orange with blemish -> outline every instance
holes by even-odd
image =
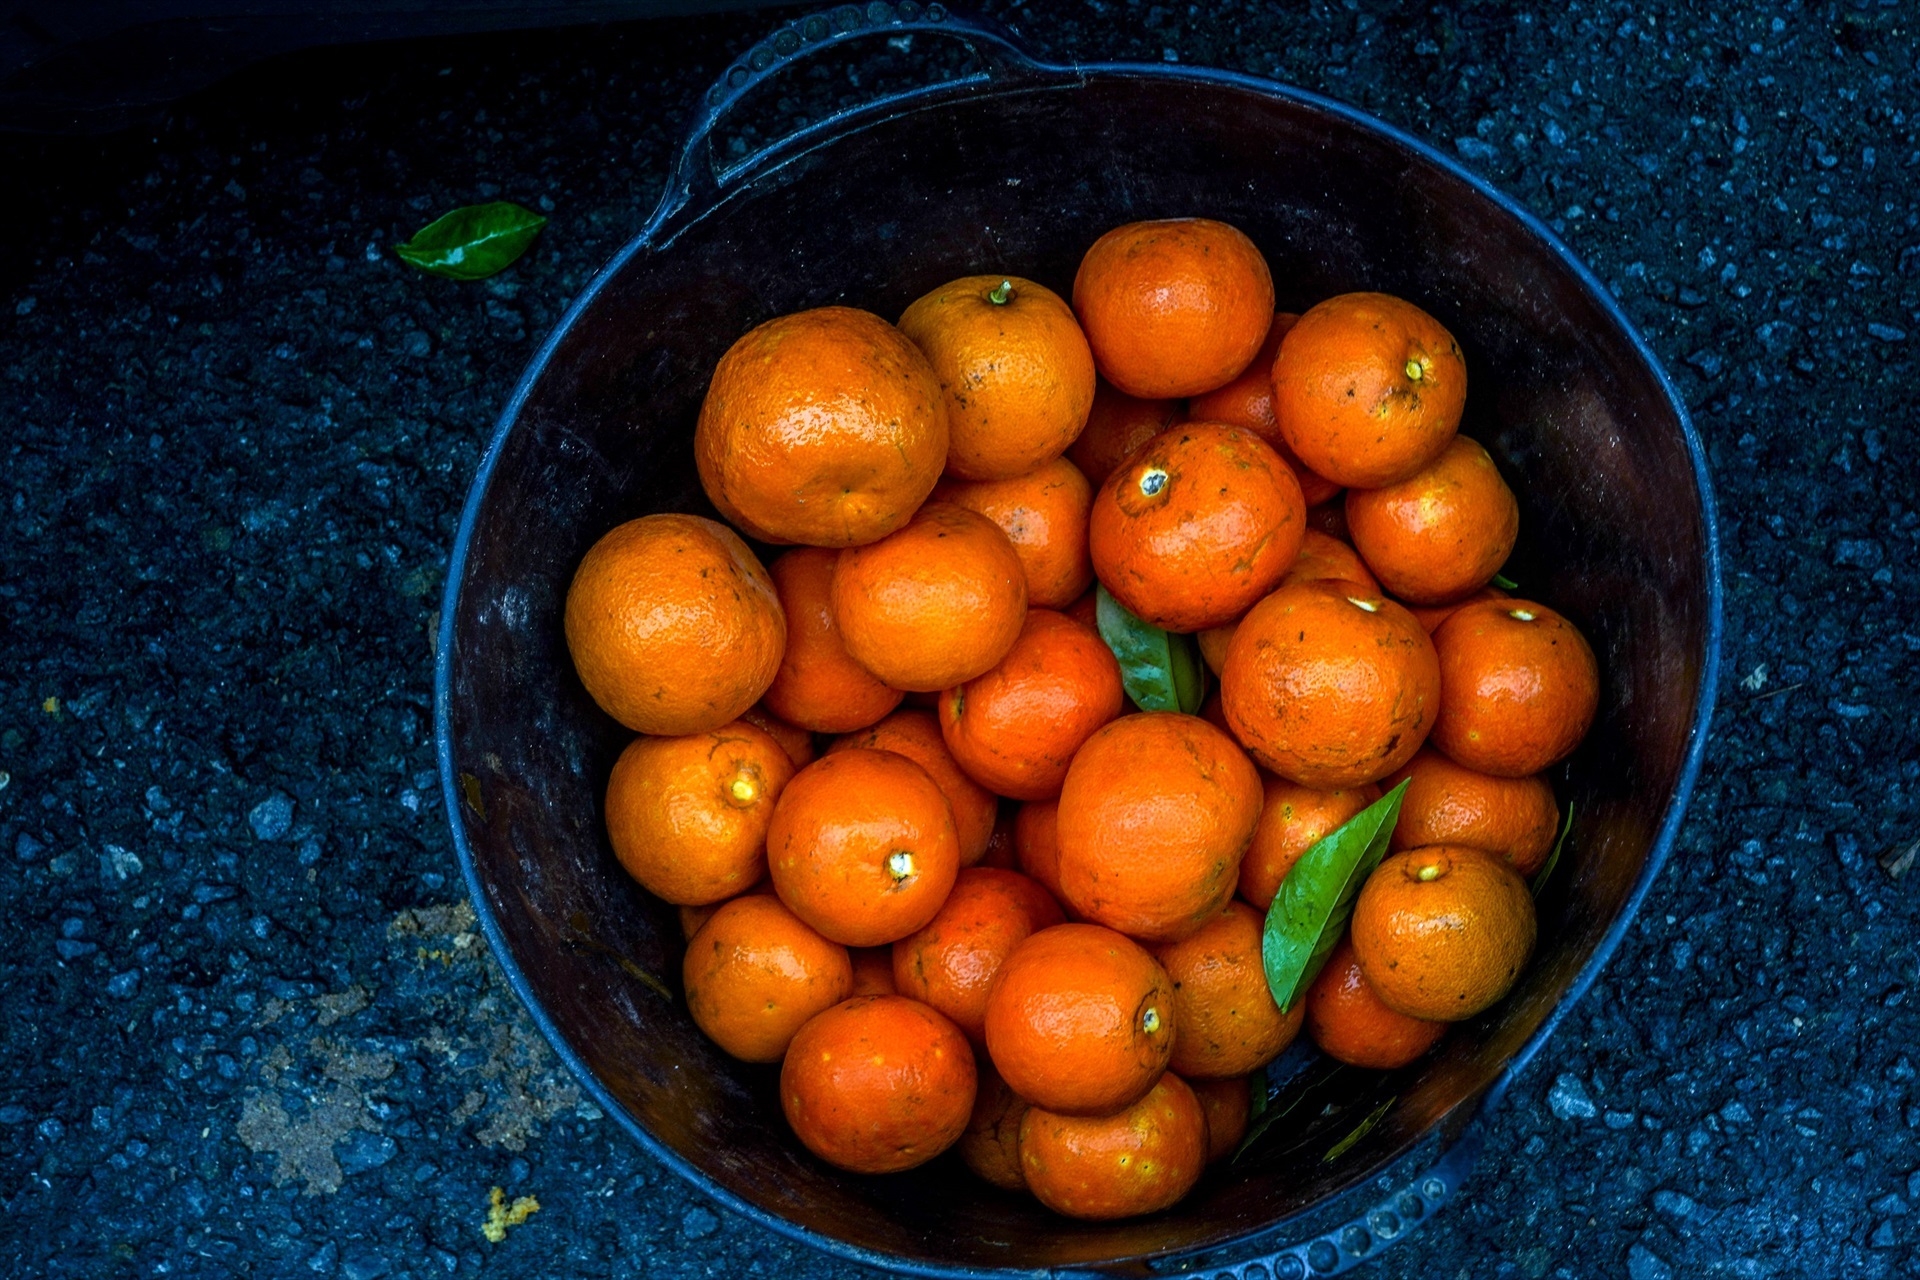
[[[1034,1105],[1021,1120],[1020,1150],[1026,1185],[1045,1206],[1063,1215],[1088,1220],[1108,1220],[1154,1212],[1174,1205],[1189,1192],[1208,1162],[1209,1137],[1205,1112],[1189,1085],[1169,1072],[1143,1098],[1116,1114],[1104,1116],[1060,1115]]]
[[[778,1062],[799,1030],[810,1018],[848,998],[853,980],[847,949],[819,935],[771,895],[753,894],[724,903],[689,941],[682,968],[689,1012],[700,1030],[732,1056],[750,1062]]]
[[[966,774],[945,743],[935,711],[903,708],[868,728],[834,740],[827,748],[828,755],[856,748],[892,751],[920,765],[939,787],[950,807],[959,844],[960,867],[979,865],[986,856],[998,815],[997,797]]]
[[[1258,826],[1241,865],[1238,893],[1243,900],[1265,912],[1293,866],[1312,846],[1381,797],[1382,787],[1371,783],[1327,790],[1308,787],[1270,774],[1263,779],[1265,801]]]
[[[1087,545],[1087,526],[1094,488],[1067,458],[1055,458],[1024,474],[1003,480],[963,481],[942,480],[931,500],[951,502],[987,517],[1007,535],[1024,567],[1030,607],[1065,609],[1086,592],[1094,576]]]
[[[976,1043],[983,1035],[988,990],[1006,957],[1031,934],[1065,921],[1058,905],[1042,886],[1016,871],[982,867],[963,870],[938,914],[917,932],[892,944],[894,990],[928,1004],[954,1021]]]
[[[1535,602],[1515,599],[1482,601],[1459,608],[1433,634],[1442,684],[1439,714],[1433,727],[1433,745],[1461,766],[1500,777],[1522,777],[1538,773],[1568,756],[1589,730],[1598,708],[1598,666],[1591,648],[1579,629],[1557,612]]]

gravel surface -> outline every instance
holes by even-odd
[[[651,1276],[864,1274],[716,1207],[639,1151],[559,1071],[478,940],[446,835],[430,747],[430,632],[459,503],[510,383],[568,300],[652,208],[689,103],[775,16],[766,13],[296,56],[243,75],[132,133],[98,141],[0,140],[8,188],[0,278],[0,394],[8,539],[0,688],[0,1011],[0,1258],[13,1275]],[[1369,1268],[1373,1277],[1896,1277],[1920,1272],[1920,1021],[1915,1012],[1920,873],[1894,876],[1882,858],[1920,836],[1914,381],[1920,305],[1912,10],[1860,2],[1735,15],[1706,4],[1555,3],[1512,21],[1504,6],[1153,6],[1086,2],[989,6],[1055,57],[1170,59],[1264,73],[1350,101],[1447,148],[1549,220],[1611,287],[1670,367],[1710,447],[1728,551],[1728,642],[1715,739],[1679,850],[1603,979],[1522,1077],[1464,1200]],[[415,274],[384,249],[451,205],[513,197],[553,218],[531,256],[491,282],[464,286]],[[738,138],[743,149],[801,109],[889,84],[884,63],[853,84],[846,59],[801,77]],[[494,1185],[541,1208],[496,1245],[480,1233]]]

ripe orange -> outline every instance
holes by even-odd
[[[1387,1007],[1410,1017],[1453,1022],[1473,1016],[1505,996],[1526,964],[1534,945],[1537,926],[1533,901],[1521,877],[1499,856],[1463,846],[1431,846],[1389,855],[1369,877],[1355,903],[1350,929],[1353,948],[1368,985]]]
[[[1598,666],[1592,650],[1576,626],[1544,605],[1518,599],[1483,601],[1458,608],[1433,634],[1443,689],[1433,730],[1433,745],[1462,766],[1499,777],[1520,777],[1537,773],[1568,756],[1586,735],[1598,708]]]
[[[1170,631],[1191,632],[1225,623],[1240,615],[1277,584],[1296,559],[1303,538],[1305,504],[1293,473],[1269,446],[1249,432],[1216,424],[1188,423],[1152,439],[1112,473],[1093,499],[1088,543],[1097,577],[1123,606],[1150,624]]]
[[[657,896],[674,905],[702,905],[735,896],[766,876],[765,838],[778,797],[794,772],[789,756],[772,737],[740,720],[712,731],[679,737],[642,737],[629,744],[613,767],[606,794],[606,825],[615,856],[634,879]]]
[[[907,308],[899,323],[900,330],[926,354],[944,393],[950,432],[947,472],[966,479],[999,479],[1023,475],[1061,454],[1084,428],[1093,397],[1094,365],[1089,346],[1066,302],[1043,286],[1023,278],[981,275],[958,279],[926,294]]]
[[[1103,380],[1097,380],[1095,395],[1086,427],[1066,455],[1097,490],[1114,468],[1152,438],[1171,428],[1180,416],[1181,402],[1171,399],[1139,399],[1122,393]]]
[[[925,770],[906,757],[887,751],[849,750],[830,753],[793,776],[777,805],[768,834],[768,860],[776,893],[795,914],[829,939],[850,946],[877,946],[907,936],[927,923],[947,897],[958,871],[958,842],[947,800]]]
[[[1321,789],[1349,787],[1381,778],[1407,761],[1426,738],[1441,699],[1440,665],[1431,641],[1402,606],[1347,582],[1321,581],[1284,586],[1263,600],[1241,621],[1229,648],[1221,679],[1222,702],[1235,735],[1261,764],[1290,780]]]
[[[836,565],[831,594],[833,614],[849,655],[886,684],[902,690],[938,691],[979,675],[997,663],[1017,639],[1027,608],[1026,574],[1012,543],[992,520],[949,502],[924,506],[906,527],[871,545],[843,550]]]
[[[1243,902],[1232,901],[1191,937],[1154,948],[1154,954],[1173,981],[1175,1017],[1179,1030],[1169,1068],[1186,1080],[1242,1077],[1275,1059],[1298,1035],[1303,1015],[1300,1004],[1282,1014],[1269,991],[1262,960],[1263,915]]]
[[[1466,769],[1428,746],[1382,783],[1389,788],[1411,778],[1388,847],[1397,850],[1437,844],[1469,845],[1502,856],[1522,877],[1531,877],[1544,864],[1556,836],[1560,815],[1551,785],[1544,777],[1499,778]]]
[[[1151,955],[1131,940],[1098,925],[1062,924],[1033,933],[1006,957],[989,989],[983,1035],[994,1066],[1018,1095],[1058,1113],[1081,1115],[1108,1115],[1145,1095],[1166,1068],[1178,1030],[1169,977]]]
[[[1252,1090],[1256,1083],[1250,1076],[1210,1080],[1197,1080],[1188,1082],[1206,1118],[1208,1137],[1207,1162],[1212,1163],[1232,1154],[1244,1137],[1251,1117]],[[1266,1087],[1263,1077],[1258,1087]]]
[[[821,937],[772,896],[753,894],[724,903],[690,940],[683,961],[683,978],[690,1015],[703,1032],[729,1055],[750,1062],[778,1062],[798,1030],[813,1016],[847,998],[852,985],[851,967],[846,948]]]
[[[718,911],[725,902],[716,902],[707,904],[678,907],[677,912],[684,939],[689,941]],[[764,877],[738,896],[762,895],[775,896],[770,878]]]
[[[1064,922],[1060,907],[1039,884],[1015,871],[981,867],[963,870],[939,912],[922,929],[892,944],[893,987],[901,994],[923,1001],[951,1019],[977,1044],[983,1035],[988,988],[1006,957],[1033,932]]]
[[[789,757],[795,769],[804,767],[817,757],[811,732],[781,719],[766,709],[764,701],[744,711],[738,719],[762,730],[779,742]]]
[[[852,985],[850,996],[897,994],[892,971],[892,946],[848,948],[852,967]]]
[[[772,680],[786,643],[786,622],[769,575],[738,535],[718,523],[696,516],[663,513],[630,521],[611,530],[591,547],[575,572],[565,603],[563,630],[581,683],[604,711],[635,732],[669,735],[700,733],[733,721],[757,701]]]
[[[1503,600],[1509,598],[1508,593],[1498,587],[1486,586],[1460,600],[1449,604],[1431,606],[1409,605],[1408,610],[1426,631],[1431,636],[1445,620],[1464,605],[1484,600]]]
[[[1140,713],[1121,717],[1093,735],[1074,758],[1061,794],[1057,819],[1060,888],[1065,904],[1076,914],[1147,942],[1166,942],[1191,935],[1216,914],[1234,892],[1241,860],[1259,817],[1262,795],[1257,769],[1229,736],[1197,717],[1168,713]]]
[[[976,1065],[966,1039],[947,1019],[921,1003],[896,995],[852,998],[814,1017],[799,1030],[781,1068],[780,1091],[783,1109],[796,1135],[815,1155],[840,1168],[859,1173],[896,1172],[923,1164],[955,1144],[968,1125],[976,1095]]]
[[[1372,783],[1322,791],[1269,775],[1263,779],[1265,801],[1253,839],[1241,864],[1238,891],[1240,897],[1262,911],[1266,911],[1293,866],[1308,849],[1379,798],[1383,789]]]
[[[1308,470],[1286,443],[1277,426],[1273,406],[1272,370],[1282,339],[1300,317],[1290,312],[1277,312],[1259,351],[1244,371],[1232,381],[1212,391],[1193,397],[1187,409],[1186,420],[1224,423],[1253,432],[1269,443],[1295,473],[1309,506],[1328,501],[1340,492],[1340,486]]]
[[[1378,594],[1380,588],[1354,548],[1317,530],[1309,528],[1305,530],[1299,552],[1292,566],[1280,580],[1280,586],[1306,581],[1328,580],[1350,582],[1363,587],[1368,594]],[[1237,618],[1219,626],[1200,631],[1196,637],[1203,659],[1216,676],[1224,667],[1226,652],[1239,621]]]
[[[1031,1106],[1021,1121],[1019,1145],[1026,1185],[1044,1205],[1058,1213],[1079,1219],[1108,1220],[1154,1212],[1179,1202],[1198,1180],[1208,1158],[1209,1140],[1206,1117],[1192,1090],[1178,1076],[1168,1073],[1144,1097],[1116,1114],[1104,1116],[1063,1115]]]
[[[696,464],[706,494],[729,521],[759,540],[844,548],[875,541],[903,526],[933,488],[946,462],[949,437],[946,406],[938,378],[920,350],[900,331],[869,312],[836,305],[770,319],[741,337],[720,359],[700,412],[694,442]]]
[[[1466,396],[1466,368],[1457,343],[1439,322],[1410,302],[1380,293],[1351,293],[1328,299],[1309,309],[1286,335],[1272,370],[1276,419],[1283,435],[1307,467],[1337,484],[1359,488],[1378,488],[1408,478],[1437,457],[1457,431]]]
[[[848,654],[835,621],[831,603],[831,589],[838,553],[824,548],[798,547],[783,554],[772,566],[771,574],[788,622],[787,642],[781,664],[763,700],[774,713],[792,723],[817,732],[842,733],[874,723],[898,705],[904,695],[880,681]]]
[[[859,747],[894,752],[920,765],[939,787],[949,804],[958,837],[961,867],[976,866],[983,861],[997,821],[998,803],[994,795],[971,778],[956,761],[944,741],[935,712],[904,708],[865,730],[840,737],[829,745],[827,755]]]
[[[1057,835],[1058,800],[1043,800],[1023,803],[1015,814],[1014,825],[1015,859],[1016,868],[1043,886],[1058,901],[1065,902],[1059,887],[1059,849]]]
[[[1019,1154],[1019,1126],[1030,1104],[1012,1091],[987,1061],[978,1061],[979,1080],[974,1107],[967,1127],[955,1148],[969,1169],[988,1182],[1005,1190],[1018,1191],[1026,1189]]]
[[[1305,995],[1305,1023],[1309,1036],[1322,1051],[1339,1062],[1358,1067],[1385,1070],[1405,1066],[1428,1052],[1444,1035],[1447,1023],[1410,1017],[1386,1007],[1367,984],[1349,938],[1342,937]]]
[[[1460,599],[1486,584],[1505,562],[1518,535],[1518,503],[1484,448],[1473,440],[1456,435],[1437,459],[1409,478],[1379,489],[1349,491],[1345,502],[1356,549],[1389,592],[1404,600],[1428,604]]]
[[[1255,245],[1235,227],[1208,219],[1184,218],[1131,223],[1108,231],[1089,248],[1076,273],[1072,300],[1101,375],[1124,393],[1143,398],[1191,396],[1220,387],[1241,373],[1254,359],[1273,319],[1273,284],[1267,264]]]
[[[1095,632],[1052,610],[1031,609],[1016,644],[994,669],[943,693],[939,711],[941,732],[954,758],[972,779],[1000,795],[1021,800],[1056,798],[1075,754],[1089,735],[1121,714],[1125,698],[1119,668],[1112,652]]]
[[[980,481],[941,481],[931,500],[950,502],[981,514],[999,526],[1012,543],[1025,571],[1030,606],[1063,610],[1086,593],[1094,575],[1087,547],[1087,524],[1094,489],[1071,461],[1058,457],[1025,474],[1008,479]]]

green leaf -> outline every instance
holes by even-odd
[[[1287,1012],[1319,973],[1351,915],[1353,902],[1365,881],[1384,856],[1410,778],[1311,846],[1289,871],[1269,909],[1263,933],[1262,956],[1269,989],[1282,1012]]]
[[[1371,1131],[1388,1112],[1397,1099],[1397,1095],[1387,1099],[1380,1104],[1350,1132],[1332,1147],[1322,1158],[1323,1163],[1335,1160],[1342,1156]]]
[[[1503,590],[1512,591],[1519,589],[1519,584],[1501,574],[1496,573],[1491,580],[1493,585]]]
[[[1099,633],[1118,661],[1126,694],[1143,710],[1197,713],[1206,694],[1206,671],[1193,636],[1163,631],[1139,619],[1113,598],[1104,585],[1096,586],[1096,619]]]
[[[1254,1077],[1255,1097],[1259,1104],[1258,1109],[1251,1115],[1248,1130],[1230,1159],[1236,1163],[1273,1125],[1298,1109],[1310,1098],[1319,1098],[1346,1070],[1344,1065],[1330,1058],[1322,1057],[1296,1075],[1268,1099],[1266,1078],[1258,1074]]]
[[[494,202],[455,209],[419,230],[407,243],[393,247],[400,258],[427,272],[460,280],[477,280],[493,275],[515,261],[528,249],[548,219],[512,202]]]
[[[1531,893],[1537,899],[1559,861],[1573,822],[1574,812],[1574,803],[1569,799],[1561,831],[1546,860],[1530,882]]]

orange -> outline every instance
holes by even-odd
[[[1473,440],[1456,435],[1437,459],[1409,478],[1376,490],[1349,490],[1345,502],[1355,547],[1389,593],[1413,603],[1432,604],[1459,599],[1486,585],[1505,562],[1518,535],[1518,503],[1484,448]]]
[[[1383,789],[1372,783],[1322,791],[1269,775],[1263,779],[1265,801],[1254,836],[1241,865],[1237,892],[1242,899],[1265,912],[1293,866],[1308,849],[1379,798]]]
[[[703,732],[733,721],[757,701],[772,680],[786,643],[786,622],[769,575],[742,540],[723,525],[694,515],[660,514],[629,521],[608,532],[589,549],[575,573],[564,606],[564,632],[580,682],[602,709],[628,728],[647,734],[680,735]]]
[[[1097,612],[1097,592],[1089,590],[1064,610],[1067,616],[1098,633]]]
[[[787,552],[773,562],[771,574],[788,622],[787,642],[780,666],[763,699],[776,716],[815,732],[843,733],[872,724],[898,706],[904,694],[881,682],[848,654],[835,621],[831,601],[831,591],[838,553],[824,548],[800,547]]]
[[[1506,995],[1531,955],[1537,928],[1533,901],[1521,877],[1499,856],[1468,847],[1442,845],[1404,851],[1387,857],[1368,879],[1356,900],[1350,926],[1353,949],[1369,987],[1389,1009],[1414,1018],[1455,1022],[1475,1015]]]
[[[968,1168],[985,1180],[1005,1190],[1019,1191],[1026,1188],[1019,1155],[1019,1127],[1029,1105],[1009,1088],[990,1064],[982,1062],[979,1066],[979,1079],[974,1108],[965,1131],[955,1148]]]
[[[1015,871],[981,867],[963,870],[939,912],[922,929],[892,944],[893,985],[900,994],[925,1002],[948,1017],[977,1043],[983,1034],[988,989],[1003,962],[1016,946],[1036,931],[1065,921],[1057,903],[1039,884]]]
[[[989,989],[983,1035],[993,1064],[1014,1091],[1035,1104],[1066,1115],[1107,1115],[1142,1098],[1166,1069],[1177,1033],[1170,978],[1150,954],[1129,939],[1095,924],[1061,924],[1033,933],[1006,957]]]
[[[674,905],[703,905],[736,896],[766,876],[765,837],[780,793],[794,773],[790,758],[773,738],[742,720],[708,732],[678,737],[642,737],[629,744],[613,766],[606,794],[606,825],[615,856],[633,878],[655,895]]]
[[[1097,380],[1094,399],[1086,427],[1066,455],[1086,477],[1093,488],[1100,486],[1115,467],[1152,438],[1171,428],[1180,416],[1181,402],[1171,399],[1140,399],[1121,393],[1104,380]]]
[[[1279,312],[1275,316],[1259,351],[1246,369],[1229,383],[1194,398],[1188,403],[1187,420],[1224,423],[1251,431],[1270,444],[1296,474],[1309,506],[1327,501],[1340,492],[1340,486],[1311,472],[1293,453],[1278,429],[1273,407],[1272,369],[1283,337],[1299,318],[1295,313]]]
[[[1551,785],[1544,777],[1499,778],[1466,769],[1428,746],[1382,783],[1389,788],[1411,778],[1389,846],[1393,851],[1433,844],[1460,844],[1482,849],[1505,858],[1522,877],[1531,877],[1544,863],[1556,837],[1560,815]]]
[[[696,467],[706,494],[729,521],[760,541],[842,547],[870,543],[902,527],[931,491],[946,463],[949,435],[946,407],[938,378],[924,356],[904,334],[870,312],[835,305],[773,318],[745,334],[720,358],[700,411],[694,441]]]
[[[752,894],[722,905],[689,941],[683,962],[683,978],[690,1015],[704,1033],[731,1056],[750,1062],[778,1062],[794,1036],[809,1019],[847,998],[851,988],[851,967],[846,948],[821,937],[772,896]]]
[[[892,971],[892,946],[848,948],[852,967],[852,985],[850,996],[897,994]]]
[[[932,919],[953,885],[958,869],[958,844],[949,807],[938,786],[917,763],[893,752],[858,749],[829,753],[795,775],[781,797],[768,832],[768,861],[776,893],[795,914],[829,939],[850,946],[877,946],[911,934]]]
[[[1168,1068],[1185,1079],[1242,1077],[1275,1059],[1298,1035],[1303,1014],[1299,1004],[1282,1014],[1269,991],[1262,960],[1263,915],[1243,902],[1231,901],[1191,937],[1154,948],[1154,954],[1173,981],[1175,1018],[1180,1030]]]
[[[828,1163],[856,1173],[895,1173],[925,1163],[955,1144],[966,1129],[976,1097],[976,1068],[972,1051],[958,1029],[933,1009],[904,997],[883,995],[852,998],[812,1018],[795,1037],[780,1072],[780,1097],[789,1125],[807,1148]]]
[[[1034,1105],[1021,1120],[1019,1145],[1026,1185],[1045,1206],[1068,1217],[1093,1220],[1108,1220],[1155,1212],[1179,1202],[1197,1181],[1208,1159],[1209,1141],[1206,1117],[1192,1090],[1179,1077],[1167,1073],[1143,1098],[1116,1114],[1104,1116],[1061,1115]]]
[[[944,742],[935,712],[904,708],[865,730],[839,738],[828,746],[828,755],[855,748],[865,748],[894,752],[921,766],[941,790],[949,804],[959,844],[961,867],[977,865],[984,859],[997,819],[997,798],[965,773]]]
[[[1216,914],[1234,892],[1241,860],[1259,818],[1263,794],[1256,769],[1232,738],[1198,717],[1155,711],[1124,716],[1095,733],[1074,758],[1060,797],[1057,824],[1060,885],[1065,904],[1075,914],[1144,941],[1165,942],[1191,935]]]
[[[1509,598],[1508,592],[1496,587],[1486,586],[1459,601],[1442,605],[1431,606],[1409,605],[1408,610],[1426,631],[1431,636],[1445,620],[1464,605],[1482,600],[1503,600]]]
[[[1259,762],[1288,780],[1319,789],[1347,788],[1385,776],[1409,759],[1428,735],[1441,699],[1440,665],[1431,641],[1402,606],[1350,583],[1317,580],[1283,587],[1259,603],[1241,622],[1230,645],[1221,678],[1223,705],[1236,737]]]
[[[1028,604],[1024,569],[1012,543],[992,520],[949,502],[925,506],[906,527],[874,544],[842,551],[834,572],[831,607],[848,654],[885,683],[901,690],[938,691],[983,673],[1001,660],[1019,634]]]
[[[1598,708],[1598,667],[1593,653],[1582,633],[1557,612],[1531,600],[1486,600],[1459,608],[1433,633],[1443,688],[1432,744],[1461,766],[1501,777],[1520,777],[1537,773],[1568,756],[1586,735]]]
[[[1024,278],[985,275],[960,278],[932,291],[908,306],[898,328],[926,354],[944,392],[950,435],[947,471],[964,479],[1001,479],[1025,474],[1062,453],[1084,428],[1094,392],[1094,365],[1090,349],[1069,306],[1051,290]]]
[[[1349,938],[1343,937],[1329,956],[1326,964],[1305,995],[1305,1023],[1309,1036],[1322,1052],[1340,1062],[1357,1067],[1386,1070],[1405,1066],[1427,1053],[1444,1035],[1447,1023],[1405,1016],[1385,1006],[1367,984]]]
[[[689,941],[718,911],[725,902],[716,902],[707,904],[679,907],[677,912],[684,938]],[[775,896],[770,878],[764,877],[743,892],[740,896],[758,895]]]
[[[1370,595],[1379,593],[1378,584],[1353,548],[1335,538],[1310,528],[1305,530],[1299,552],[1293,564],[1280,581],[1281,586],[1304,581],[1328,580],[1349,582],[1361,585]],[[1239,622],[1235,620],[1201,631],[1196,637],[1203,659],[1217,676],[1224,666],[1226,651]]]
[[[1350,293],[1325,300],[1306,311],[1285,337],[1272,370],[1276,421],[1289,444],[1308,469],[1346,487],[1377,488],[1404,480],[1437,458],[1458,429],[1467,391],[1465,362],[1451,334],[1434,318],[1410,302],[1381,293]]]
[[[1273,283],[1264,257],[1242,232],[1224,223],[1197,217],[1131,223],[1106,232],[1088,249],[1076,273],[1072,300],[1101,375],[1123,392],[1141,398],[1192,396],[1220,387],[1241,373],[1254,359],[1273,320]]]
[[[1017,869],[1043,886],[1057,900],[1064,900],[1059,887],[1059,849],[1057,837],[1058,803],[1055,799],[1023,803],[1016,813],[1014,821],[1015,864]]]
[[[764,701],[741,713],[740,720],[766,732],[782,745],[796,770],[810,764],[817,754],[810,732],[779,718],[767,710]]]
[[[1119,715],[1125,700],[1118,663],[1099,635],[1061,613],[1033,608],[1014,647],[993,670],[944,692],[939,709],[941,732],[957,763],[977,782],[998,794],[1023,801],[1056,798],[1076,751],[1093,732]]]
[[[1189,422],[1152,439],[1110,475],[1093,501],[1088,542],[1096,575],[1116,600],[1141,619],[1166,631],[1193,632],[1231,621],[1273,588],[1295,561],[1303,538],[1305,506],[1297,479],[1272,448],[1248,431],[1216,424]]]
[[[1256,1081],[1246,1077],[1196,1081],[1188,1082],[1206,1118],[1208,1137],[1207,1162],[1212,1163],[1233,1154],[1244,1137],[1251,1117],[1252,1090]],[[1265,1080],[1261,1077],[1257,1086],[1265,1088]]]
[[[1086,593],[1094,575],[1087,547],[1087,523],[1094,491],[1085,476],[1066,458],[1055,458],[1022,475],[1002,480],[940,482],[931,500],[950,502],[981,514],[999,526],[1012,543],[1024,569],[1030,606],[1063,610]]]

